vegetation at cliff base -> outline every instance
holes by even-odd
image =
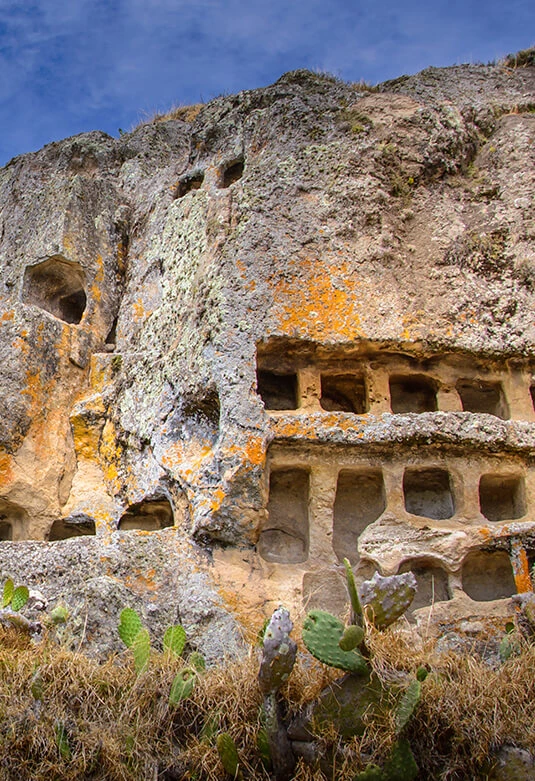
[[[150,663],[138,673],[130,650],[103,663],[60,648],[50,635],[37,645],[18,629],[0,629],[0,780],[35,781],[57,779],[132,781],[142,779],[218,781],[227,777],[218,748],[218,736],[228,734],[236,747],[242,778],[269,780],[270,774],[261,750],[261,693],[258,685],[259,649],[253,647],[245,658],[203,671],[190,695],[173,706],[168,696],[176,676],[189,662],[173,654],[151,651]],[[435,655],[430,645],[415,652],[409,635],[393,627],[385,632],[368,632],[375,672],[387,683],[426,664],[431,670],[423,685],[421,699],[405,731],[420,771],[419,778],[470,779],[484,778],[485,764],[495,749],[506,743],[535,750],[534,720],[535,716],[535,647],[520,642],[519,651],[495,669],[473,657],[450,654]],[[336,755],[336,766],[328,777],[320,767],[311,768],[300,759],[293,777],[299,781],[320,781],[329,778],[350,781],[372,761],[381,765],[392,749],[396,729],[392,712],[382,720],[370,719],[362,736],[344,740],[331,729],[321,728],[315,737],[322,756]],[[317,662],[300,646],[294,671],[282,690],[288,713],[296,713],[341,673]]]

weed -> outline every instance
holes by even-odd
[[[535,65],[535,46],[527,49],[521,50],[515,53],[509,54],[502,60],[502,63],[505,67],[513,69],[529,67]]]

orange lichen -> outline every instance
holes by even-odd
[[[3,313],[0,319],[1,322],[5,322],[12,321],[14,318],[14,314],[13,310],[11,310]]]
[[[232,443],[224,449],[224,455],[237,455],[240,460],[248,464],[255,466],[261,466],[265,463],[266,453],[264,438],[254,434],[250,434],[244,444]]]
[[[360,327],[361,313],[362,297],[359,293],[360,282],[353,269],[349,268],[347,262],[340,262],[336,265],[329,266],[324,258],[304,258],[297,256],[285,265],[284,274],[273,275],[269,281],[274,291],[274,312],[282,331],[291,336],[297,337],[303,336],[321,341],[326,339],[345,338],[351,339],[364,335]]]
[[[211,495],[210,508],[213,513],[220,509],[222,503],[225,497],[225,492],[222,488],[218,488],[213,491]]]
[[[11,455],[0,453],[0,485],[4,486],[10,483],[13,479],[12,464],[13,460]]]
[[[527,554],[525,550],[522,546],[518,546],[515,552],[516,554],[513,558],[513,567],[515,584],[518,593],[523,593],[533,591],[533,586],[530,574],[529,564]]]
[[[187,480],[192,482],[199,476],[202,464],[207,460],[213,459],[213,450],[210,444],[206,442],[190,440],[188,443],[182,442],[173,443],[162,456],[162,462],[165,467],[176,470]]]
[[[117,439],[117,435],[115,427],[112,421],[107,420],[102,431],[99,448],[99,452],[103,465],[104,476],[116,491],[120,490],[121,484],[119,478],[119,468],[123,450]]]
[[[146,310],[141,298],[138,298],[133,304],[133,317],[135,321],[139,321],[145,319],[152,313],[151,310]]]
[[[153,567],[145,572],[138,568],[137,568],[132,575],[127,575],[124,582],[127,588],[140,595],[144,594],[147,592],[152,592],[156,590],[155,575],[156,577],[156,571]]]

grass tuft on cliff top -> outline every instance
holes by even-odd
[[[228,731],[236,743],[244,778],[268,780],[269,775],[261,763],[257,746],[261,700],[256,681],[259,659],[255,648],[242,660],[208,670],[198,681],[192,696],[173,708],[168,701],[171,683],[184,661],[153,652],[147,671],[136,677],[130,652],[101,663],[59,647],[49,638],[36,646],[17,631],[0,629],[0,780],[35,781],[55,780],[132,781],[141,779],[217,781],[226,778],[216,748],[217,734]],[[481,779],[486,759],[505,742],[535,751],[535,647],[526,645],[521,653],[494,670],[471,656],[445,655],[434,658],[431,647],[414,652],[404,635],[393,629],[372,635],[375,671],[384,680],[395,680],[400,673],[413,672],[423,663],[433,670],[424,683],[422,699],[406,732],[420,769],[420,778]],[[364,735],[346,743],[334,777],[339,781],[348,781],[366,765],[362,754],[381,764],[395,740],[393,720],[386,717],[379,723],[370,722]],[[302,652],[284,693],[290,713],[295,712],[340,673],[325,667]],[[300,763],[295,774],[296,781],[323,781],[323,774]],[[342,742],[332,729],[316,736],[325,753]]]

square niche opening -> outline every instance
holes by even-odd
[[[478,380],[460,379],[455,386],[461,399],[463,410],[475,413],[482,413],[489,414],[502,419],[509,419],[509,411],[501,383]]]
[[[354,564],[358,561],[358,538],[367,526],[377,520],[385,510],[386,504],[386,497],[382,471],[378,469],[371,469],[357,471],[343,470],[339,473],[333,513],[333,549],[341,562],[345,556]]]
[[[298,408],[297,380],[297,373],[280,373],[264,370],[257,370],[257,392],[261,397],[267,410],[294,410]]]
[[[479,497],[481,513],[491,522],[519,519],[526,514],[526,503],[524,478],[519,475],[486,474],[481,476],[479,486]]]
[[[407,375],[405,376],[391,376],[389,382],[390,387],[391,407],[392,412],[396,414],[405,413],[415,413],[432,412],[437,410],[437,397],[436,384],[434,380],[424,375]]]
[[[363,377],[356,374],[321,374],[321,393],[320,404],[323,410],[330,411],[340,411],[361,414],[367,413],[369,408],[367,400],[366,385]]]
[[[298,468],[272,470],[270,477],[268,507],[267,505],[268,516],[260,532],[257,548],[259,555],[267,561],[283,563],[302,563],[308,558],[309,536],[309,474],[307,470]]]
[[[465,592],[470,598],[476,601],[491,601],[510,597],[517,592],[511,562],[508,554],[504,551],[473,551],[466,556],[462,566],[462,585]]]
[[[451,599],[448,574],[442,565],[434,559],[415,559],[404,561],[399,569],[399,574],[411,571],[415,576],[417,584],[417,590],[414,598],[406,614],[410,621],[414,621],[413,614],[415,610],[433,605],[437,602],[443,602]]]
[[[410,467],[405,470],[403,480],[403,487],[406,511],[414,515],[425,517],[435,520],[441,520],[453,517],[455,510],[454,499],[452,491],[450,475],[448,471],[440,468],[414,468]]]

